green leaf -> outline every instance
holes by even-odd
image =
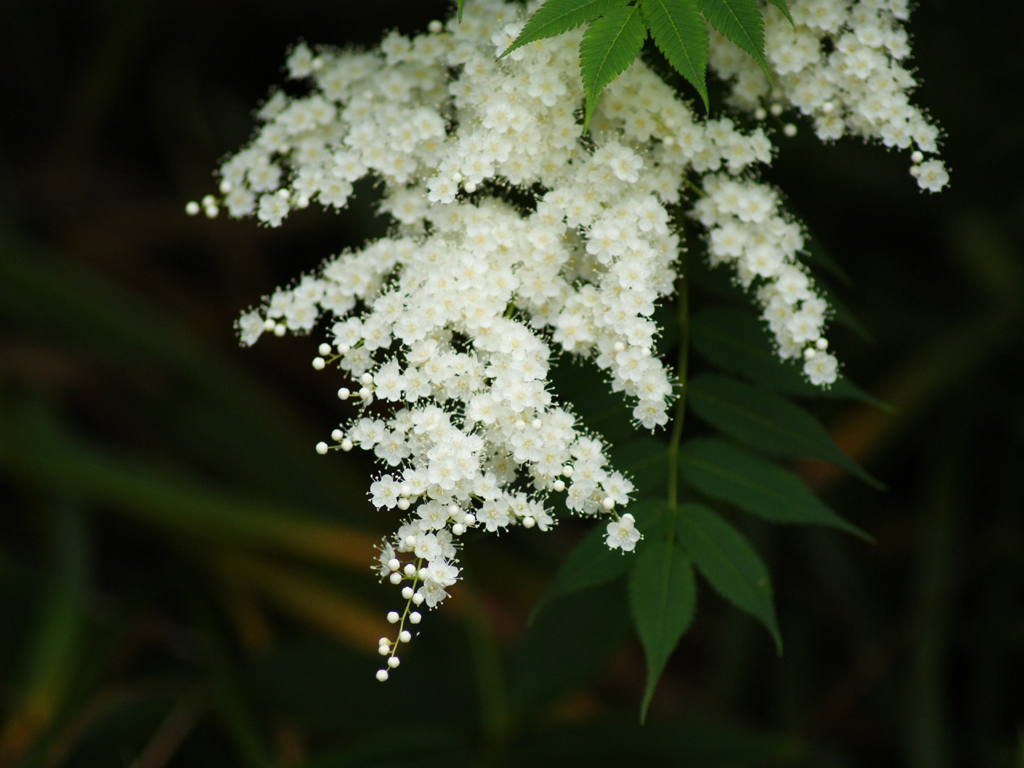
[[[747,512],[775,523],[820,525],[841,529],[868,541],[872,538],[836,514],[802,483],[795,474],[732,443],[717,439],[693,439],[682,445],[679,456],[679,469],[686,480],[703,493],[712,498],[727,502]]]
[[[667,515],[669,508],[665,498],[647,498],[631,503],[627,507],[618,509],[622,512],[628,512],[634,515],[637,529],[646,537],[651,540],[662,535],[666,529]]]
[[[638,56],[647,33],[639,8],[635,6],[615,7],[592,22],[584,34],[580,44],[580,67],[586,98],[584,132],[588,126],[599,94],[615,77],[626,69]]]
[[[703,292],[744,308],[749,308],[752,302],[750,296],[743,287],[733,280],[734,274],[733,270],[726,266],[721,264],[711,267],[706,257],[707,251],[705,242],[703,249],[705,257],[688,259],[687,264],[689,271],[687,277],[695,286],[699,286]],[[684,187],[683,192],[688,191]]]
[[[677,528],[681,542],[701,573],[721,596],[762,622],[773,638],[778,652],[782,652],[782,642],[773,607],[771,582],[766,568],[757,553],[745,537],[730,524],[706,506],[699,504],[684,504],[679,509]]]
[[[650,542],[639,552],[629,577],[629,601],[634,625],[644,649],[648,675],[641,707],[641,723],[645,720],[648,706],[668,659],[692,621],[696,603],[696,584],[689,556],[671,540]]]
[[[556,36],[569,31],[604,14],[611,9],[625,5],[626,0],[548,0],[545,4],[532,14],[515,40],[498,58],[502,58],[518,48],[537,40]]]
[[[787,5],[786,0],[767,0],[773,5],[779,10],[780,10],[786,19],[792,24],[794,24]]]
[[[463,12],[464,0],[457,0],[457,21],[461,24],[462,16]]]
[[[700,94],[707,111],[709,107],[706,85],[706,69],[709,47],[709,38],[705,24],[694,0],[641,0],[640,6],[654,42],[674,69],[690,82]]]
[[[531,623],[542,609],[553,600],[562,597],[610,582],[624,575],[630,566],[631,558],[620,550],[611,550],[605,543],[606,525],[595,524],[564,560],[548,588],[534,607],[529,620]]]
[[[530,618],[531,622],[550,601],[571,594],[608,583],[624,575],[632,563],[633,556],[618,550],[611,550],[605,542],[606,524],[598,522],[580,541],[564,560],[548,588],[534,607]],[[649,536],[662,517],[666,506],[664,499],[642,499],[629,505],[628,510],[636,518],[637,527],[645,535]]]
[[[873,487],[882,489],[885,487],[842,452],[832,441],[824,427],[807,411],[780,395],[745,384],[729,377],[713,374],[702,374],[690,379],[687,404],[697,416],[736,440],[775,456],[823,460],[845,469]]]
[[[582,591],[547,605],[529,626],[520,646],[511,659],[508,678],[509,709],[519,718],[524,715],[536,715],[540,709],[591,678],[596,670],[629,635],[630,621],[624,585],[620,580]],[[632,559],[628,554],[623,556],[628,562]]]
[[[714,29],[748,53],[760,64],[766,75],[771,77],[764,55],[764,22],[756,0],[697,0],[701,12]]]
[[[799,367],[790,361],[783,361],[773,352],[768,332],[763,324],[746,310],[725,306],[713,306],[702,310],[691,318],[690,339],[694,349],[710,362],[727,371],[738,374],[757,384],[794,396],[850,399],[868,403],[887,411],[888,406],[845,378],[840,378],[828,389],[814,386],[804,378]]]

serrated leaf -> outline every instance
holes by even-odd
[[[706,111],[709,107],[706,85],[706,69],[709,47],[709,38],[705,24],[696,4],[696,0],[641,0],[640,7],[655,44],[675,70],[694,86],[701,95]]]
[[[699,504],[680,505],[677,521],[677,529],[681,542],[701,573],[718,593],[737,607],[758,619],[770,633],[780,654],[782,650],[782,642],[774,611],[770,577],[760,557],[745,537],[730,524],[706,506]]]
[[[531,623],[545,605],[558,598],[610,582],[624,575],[629,567],[631,561],[619,550],[612,551],[605,543],[605,526],[595,525],[580,541],[562,563],[547,589],[535,605],[530,617]]]
[[[591,23],[584,34],[580,44],[580,67],[586,98],[584,129],[586,131],[598,97],[602,90],[634,61],[639,54],[647,33],[639,8],[635,6],[625,6],[611,9]]]
[[[540,39],[553,37],[572,30],[592,20],[614,8],[625,5],[626,0],[548,0],[545,4],[532,14],[515,40],[498,58],[502,58],[518,48]]]
[[[836,514],[809,489],[795,474],[728,441],[698,438],[689,441],[681,447],[679,455],[679,469],[683,477],[696,488],[709,497],[729,503],[747,512],[775,523],[820,525],[841,529],[868,541],[872,538]]]
[[[527,715],[534,716],[544,707],[593,677],[597,669],[631,632],[625,584],[620,580],[579,592],[548,605],[529,626],[518,649],[511,657],[508,678],[508,705],[517,722]],[[632,559],[628,554],[623,557],[631,563]]]
[[[764,55],[764,21],[756,0],[697,0],[701,12],[714,29],[748,53],[760,64],[766,75],[771,77]]]
[[[814,386],[804,378],[799,367],[790,361],[783,361],[773,352],[768,332],[762,323],[747,311],[735,307],[715,306],[703,309],[692,317],[690,328],[690,340],[695,350],[710,362],[727,371],[740,375],[753,382],[787,394],[803,397],[840,398],[857,400],[884,409],[888,406],[845,378],[840,378],[828,389]]]
[[[794,24],[793,20],[790,14],[786,0],[767,0],[778,9],[791,24]]]
[[[736,440],[774,456],[823,460],[845,469],[872,486],[881,489],[885,487],[835,446],[822,424],[805,410],[786,398],[772,392],[745,384],[729,377],[715,374],[702,374],[690,379],[687,404],[697,416]]]
[[[634,626],[643,646],[647,665],[647,681],[641,707],[641,723],[645,720],[647,710],[654,691],[668,660],[693,618],[696,602],[696,584],[689,556],[670,539],[648,543],[639,553],[629,576],[629,600]]]
[[[552,600],[610,582],[624,575],[632,563],[632,556],[617,549],[612,551],[605,542],[606,525],[598,521],[567,556],[553,578],[551,583],[532,611],[530,621]],[[640,500],[629,506],[629,511],[636,518],[639,529],[646,534],[648,528],[656,523],[666,505],[662,499]]]

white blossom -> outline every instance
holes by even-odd
[[[651,316],[674,289],[679,241],[667,207],[678,204],[706,229],[711,265],[728,264],[739,283],[752,289],[781,358],[804,358],[803,374],[817,386],[835,382],[838,367],[823,335],[829,311],[800,260],[803,231],[782,209],[777,191],[756,181],[756,167],[770,162],[774,148],[764,130],[743,131],[730,119],[703,119],[639,59],[609,85],[596,104],[587,138],[574,113],[584,102],[577,51],[582,30],[535,42],[498,59],[520,29],[517,6],[498,0],[472,0],[461,23],[452,20],[411,38],[391,32],[376,51],[313,50],[301,43],[288,55],[287,75],[312,84],[306,97],[275,93],[257,113],[262,123],[254,141],[220,166],[227,212],[278,227],[292,210],[316,201],[326,207],[345,207],[357,181],[371,175],[383,189],[379,208],[396,222],[389,236],[328,260],[318,272],[275,294],[237,322],[243,344],[251,344],[265,331],[311,331],[321,317],[329,320],[330,346],[315,365],[344,372],[338,398],[375,407],[334,432],[336,447],[370,450],[389,468],[369,486],[371,502],[379,509],[400,511],[405,517],[381,551],[379,573],[401,589],[407,611],[395,614],[400,640],[380,645],[393,669],[406,622],[419,623],[418,606],[436,607],[458,580],[459,538],[473,526],[495,533],[516,525],[546,530],[555,523],[549,499],[559,493],[572,513],[615,517],[607,526],[607,546],[631,552],[641,537],[626,507],[634,486],[608,464],[605,445],[586,430],[547,380],[553,357],[560,353],[590,358],[604,371],[612,389],[626,394],[636,422],[651,430],[667,424],[675,376],[654,351],[660,330]],[[915,175],[922,188],[937,190],[949,180],[942,164],[919,153],[935,153],[938,133],[905,98],[914,80],[900,63],[908,52],[899,2],[877,3],[877,15],[862,19],[843,0],[791,0],[794,27],[770,6],[766,22],[766,55],[776,74],[772,82],[727,40],[713,34],[710,64],[733,85],[732,101],[756,114],[789,105],[812,117],[822,139],[854,132],[899,147],[916,146]],[[698,177],[699,197],[680,192],[689,177]]]
[[[885,146],[927,153],[936,153],[938,130],[908,98],[916,82],[904,63],[909,53],[908,37],[901,23],[907,19],[907,2],[872,2],[852,3],[847,0],[790,0],[789,9],[793,24],[776,7],[765,8],[765,54],[773,73],[770,81],[753,59],[719,34],[713,32],[708,65],[724,78],[733,82],[731,98],[735,106],[766,117],[765,106],[793,107],[813,120],[815,130],[820,139],[830,141],[848,134],[882,142]],[[937,191],[949,182],[940,160],[915,174],[922,190]]]
[[[636,544],[642,537],[640,532],[635,528],[635,518],[631,514],[627,513],[607,524],[606,543],[611,548],[617,548],[627,552],[631,551],[635,548]]]

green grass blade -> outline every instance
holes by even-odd
[[[65,431],[52,413],[33,400],[11,400],[0,403],[0,445],[17,445],[17,451],[0,455],[0,469],[36,487],[66,493],[84,501],[100,504],[125,516],[182,535],[220,543],[289,552],[299,556],[363,569],[373,557],[375,538],[342,525],[317,520],[288,505],[227,491],[170,467],[155,466],[121,454],[115,454]]]
[[[226,356],[190,330],[180,317],[168,313],[145,298],[79,262],[28,241],[0,219],[0,319],[15,335],[21,330],[65,350],[94,359],[128,382],[141,368],[154,372],[153,384],[142,394],[146,404],[152,406],[150,429],[169,429],[168,444],[178,437],[194,456],[205,456],[258,491],[294,497],[295,503],[324,514],[334,514],[340,500],[365,480],[348,462],[311,462],[312,439],[306,443],[296,436],[294,415],[252,376],[232,366]]]
[[[12,703],[7,709],[0,733],[0,765],[29,765],[43,754],[53,737],[53,731],[64,715],[68,700],[81,683],[82,649],[87,634],[90,557],[88,537],[82,513],[73,502],[65,500],[54,504],[47,522],[51,548],[50,582],[44,592],[38,610],[35,629],[26,648],[19,690],[5,695]]]

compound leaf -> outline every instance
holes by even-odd
[[[696,602],[696,585],[690,557],[670,539],[650,542],[639,550],[629,578],[629,602],[634,625],[644,649],[648,675],[641,708],[641,723],[645,718],[651,698],[669,657],[693,619]]]
[[[612,466],[626,474],[634,484],[636,497],[643,498],[650,496],[665,498],[668,473],[668,445],[662,441],[650,436],[642,436],[635,439],[609,444],[609,456]]]
[[[868,535],[836,514],[823,502],[793,473],[776,464],[725,440],[697,438],[689,441],[680,448],[679,467],[681,473],[691,485],[709,497],[729,503],[747,512],[775,523],[820,525],[841,529],[866,540],[871,540]]]
[[[624,5],[627,0],[549,0],[532,14],[515,40],[500,56],[503,57],[520,47],[537,40],[556,36],[562,34],[594,19],[612,9]]]
[[[706,506],[699,504],[685,504],[680,507],[677,519],[677,529],[681,542],[701,573],[719,594],[740,609],[752,615],[764,624],[774,640],[777,650],[781,653],[782,643],[774,612],[771,583],[767,569],[748,540],[730,524]]]
[[[626,573],[632,562],[632,556],[609,548],[606,543],[606,524],[597,524],[586,534],[564,560],[547,589],[535,606],[531,615],[531,621],[547,603],[555,599],[613,581]],[[655,524],[666,503],[660,499],[644,499],[629,505],[629,510],[636,518],[639,526],[645,533],[648,526]]]
[[[820,422],[804,409],[778,394],[751,386],[726,376],[705,373],[692,378],[689,384],[688,405],[697,416],[736,440],[775,456],[823,460],[845,469],[877,489],[884,487],[835,445]]]
[[[706,69],[709,47],[709,36],[695,0],[641,0],[640,6],[654,43],[672,66],[678,72],[698,90],[707,111],[709,107],[706,85]]]
[[[828,389],[813,385],[803,377],[800,367],[791,361],[782,361],[772,349],[772,342],[764,324],[747,311],[731,306],[711,306],[700,311],[691,319],[690,340],[694,349],[710,362],[731,373],[737,374],[754,383],[794,396],[850,399],[869,403],[884,410],[889,407],[842,376]]]
[[[530,621],[552,600],[612,581],[626,574],[630,562],[617,550],[611,550],[605,543],[605,526],[595,525],[584,537],[569,554],[560,566],[548,588],[535,605],[531,614]]]
[[[639,54],[648,31],[637,6],[623,6],[611,9],[591,23],[584,34],[580,44],[580,67],[586,99],[584,130],[588,127],[598,96],[605,87],[631,64]]]
[[[770,78],[770,74],[764,55],[764,21],[756,0],[697,0],[701,12],[714,29],[748,53],[758,62]]]
[[[787,5],[786,0],[767,0],[780,11],[791,24],[794,24]]]

